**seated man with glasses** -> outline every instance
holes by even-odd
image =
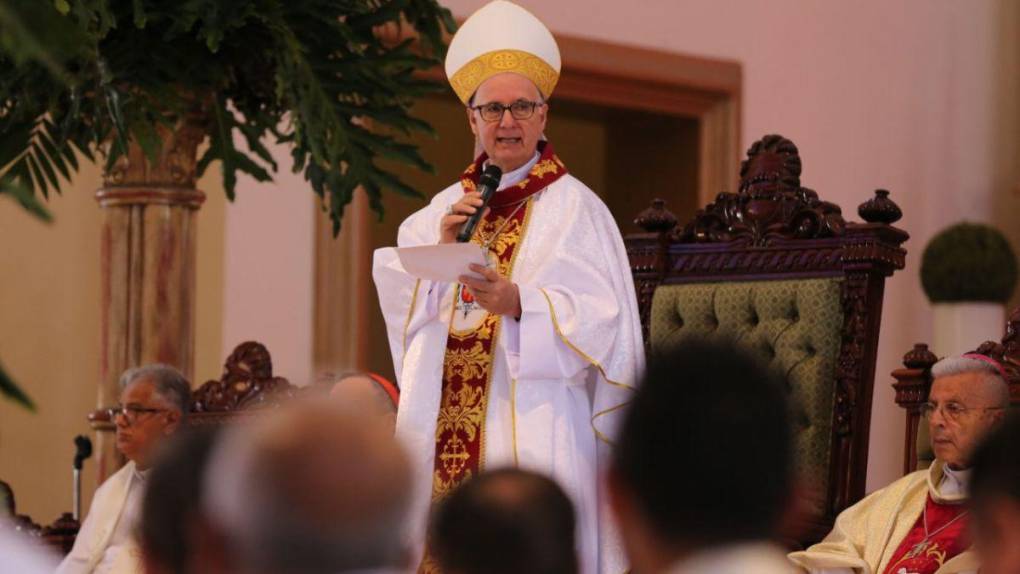
[[[455,182],[401,224],[396,242],[401,247],[454,243],[465,221],[481,209],[481,219],[470,240],[488,254],[489,266],[472,265],[455,283],[421,280],[406,271],[392,247],[376,251],[373,272],[401,394],[395,432],[413,454],[416,476],[410,536],[421,572],[436,571],[433,557],[425,555],[425,525],[430,505],[485,468],[515,466],[552,476],[570,497],[578,512],[577,542],[580,570],[585,573],[626,571],[625,559],[608,521],[597,477],[644,359],[633,281],[622,237],[612,215],[596,194],[571,174],[543,136],[561,63],[555,38],[534,15],[514,3],[496,0],[481,8],[462,25],[450,43],[445,66],[452,89],[465,107],[467,123],[482,151]],[[481,206],[481,174],[497,166],[502,175],[487,207]]]
[[[968,488],[972,452],[983,437],[1002,420],[1009,403],[1009,393],[1004,367],[992,358],[977,353],[942,359],[932,367],[933,384],[924,410],[936,459],[929,469],[916,471],[873,493],[840,514],[831,533],[821,542],[804,551],[789,554],[792,561],[810,573],[911,574],[948,574],[978,571],[979,565],[968,536]]]
[[[116,426],[116,446],[129,462],[104,482],[96,491],[89,510],[71,551],[58,568],[57,573],[132,573],[141,571],[140,557],[134,537],[136,520],[139,514],[145,479],[154,453],[163,440],[178,429],[189,408],[190,386],[184,376],[174,368],[159,363],[127,370],[120,379],[121,394],[119,407],[112,409]]]

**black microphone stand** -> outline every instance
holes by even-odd
[[[80,523],[81,509],[81,470],[85,459],[89,458],[92,454],[92,444],[89,438],[83,435],[79,435],[74,438],[76,451],[73,463],[73,518]]]

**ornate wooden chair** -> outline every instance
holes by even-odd
[[[738,193],[722,193],[682,227],[659,199],[635,221],[645,232],[625,237],[638,299],[646,346],[653,351],[690,337],[725,336],[739,341],[784,373],[797,409],[796,448],[800,473],[822,496],[811,506],[809,522],[801,526],[796,541],[806,545],[827,534],[837,513],[864,496],[873,383],[885,278],[904,266],[906,232],[891,225],[903,215],[882,189],[857,209],[865,223],[845,222],[838,206],[820,199],[817,193],[800,185],[801,161],[795,144],[779,135],[768,135],[752,145],[741,167]]]
[[[934,459],[929,439],[928,427],[922,419],[921,408],[927,400],[932,381],[930,369],[939,360],[926,344],[918,343],[904,356],[903,367],[893,372],[896,403],[906,410],[905,422],[904,474],[927,467]],[[1000,342],[987,341],[979,345],[973,352],[987,355],[997,360],[1004,366],[1010,388],[1011,403],[1014,409],[1020,408],[1020,306],[1011,313],[1005,327],[1005,333]]]

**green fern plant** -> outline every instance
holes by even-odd
[[[78,169],[78,160],[102,161],[107,169],[136,142],[153,162],[160,155],[160,126],[170,129],[186,117],[203,125],[209,143],[198,163],[198,176],[218,160],[227,197],[233,199],[238,173],[245,173],[260,181],[270,181],[277,166],[265,145],[270,140],[291,145],[295,171],[301,171],[331,217],[335,234],[339,232],[343,211],[359,186],[367,194],[373,211],[383,215],[383,190],[414,196],[421,195],[376,162],[387,159],[431,171],[414,146],[399,139],[414,132],[432,132],[429,125],[408,113],[413,100],[442,87],[414,73],[435,66],[446,50],[442,33],[454,31],[452,16],[434,0],[4,0],[0,5],[0,187],[37,215],[47,217],[39,198],[60,190]],[[421,41],[398,41],[397,27],[411,27]],[[238,133],[248,149],[234,147]]]
[[[339,233],[343,212],[360,186],[374,211],[383,216],[382,191],[421,196],[376,162],[383,158],[431,171],[415,147],[395,138],[433,130],[408,112],[415,99],[442,87],[415,74],[439,63],[445,52],[444,35],[456,27],[450,13],[435,0],[0,0],[0,190],[42,221],[52,219],[43,202],[73,178],[82,159],[109,167],[134,143],[154,162],[161,152],[160,128],[170,129],[186,118],[203,126],[209,144],[196,165],[199,177],[218,160],[227,197],[233,200],[238,172],[269,182],[277,167],[265,144],[272,141],[291,145],[295,172],[302,172],[332,221],[334,235]],[[32,410],[33,402],[0,366],[0,394]],[[408,26],[420,41],[395,41]],[[236,133],[243,137],[247,150],[234,147]]]

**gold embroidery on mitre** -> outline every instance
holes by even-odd
[[[539,89],[544,98],[548,98],[557,84],[559,73],[541,58],[527,52],[516,50],[498,50],[480,55],[463,66],[449,78],[451,86],[461,101],[466,104],[482,82],[495,75],[507,72],[517,73],[530,79]]]

